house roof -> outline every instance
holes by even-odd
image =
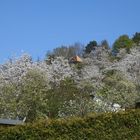
[[[0,119],[0,125],[19,125],[25,123],[22,121],[18,120],[4,119]]]
[[[82,62],[82,60],[79,56],[75,55],[77,56],[72,57],[70,61],[75,62]]]

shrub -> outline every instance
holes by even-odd
[[[51,120],[42,120],[35,122],[31,124],[31,123],[21,126],[0,128],[0,139],[3,140],[34,140],[46,140],[44,139],[51,140],[87,140],[85,139],[92,140],[121,140],[125,139],[130,140],[135,139],[139,139],[140,135],[139,130],[140,132],[140,110],[131,110],[131,111],[115,113],[95,114],[88,115],[87,117],[83,118],[71,118],[64,120],[65,119]]]

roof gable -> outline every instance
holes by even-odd
[[[70,61],[71,62],[82,62],[82,60],[79,56],[75,56],[71,58]]]

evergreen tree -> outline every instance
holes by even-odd
[[[118,51],[123,48],[124,48],[128,51],[129,51],[133,44],[133,42],[129,37],[128,35],[122,35],[114,42],[113,47],[113,51]]]
[[[85,46],[85,53],[89,53],[93,50],[94,50],[97,45],[97,43],[94,39],[93,41],[89,42],[89,44],[87,44],[86,48]]]
[[[137,32],[136,32],[132,39],[137,45],[140,43],[140,31],[139,33]]]

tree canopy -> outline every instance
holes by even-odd
[[[75,43],[75,44],[68,46],[63,45],[60,47],[58,47],[52,50],[54,51],[50,52],[49,52],[45,55],[48,57],[49,56],[53,56],[57,57],[62,56],[65,58],[67,58],[67,59],[72,57],[76,55],[79,55],[79,57],[82,53],[83,49],[83,45],[79,43]]]
[[[97,43],[94,39],[93,41],[90,41],[85,48],[85,53],[89,53],[93,50],[94,50],[97,45]]]
[[[132,40],[138,45],[140,42],[140,32],[136,32],[133,37]]]
[[[128,50],[132,47],[133,43],[133,42],[129,37],[128,35],[122,35],[114,42],[113,46],[113,50],[118,50],[118,51],[123,48],[128,49]]]

